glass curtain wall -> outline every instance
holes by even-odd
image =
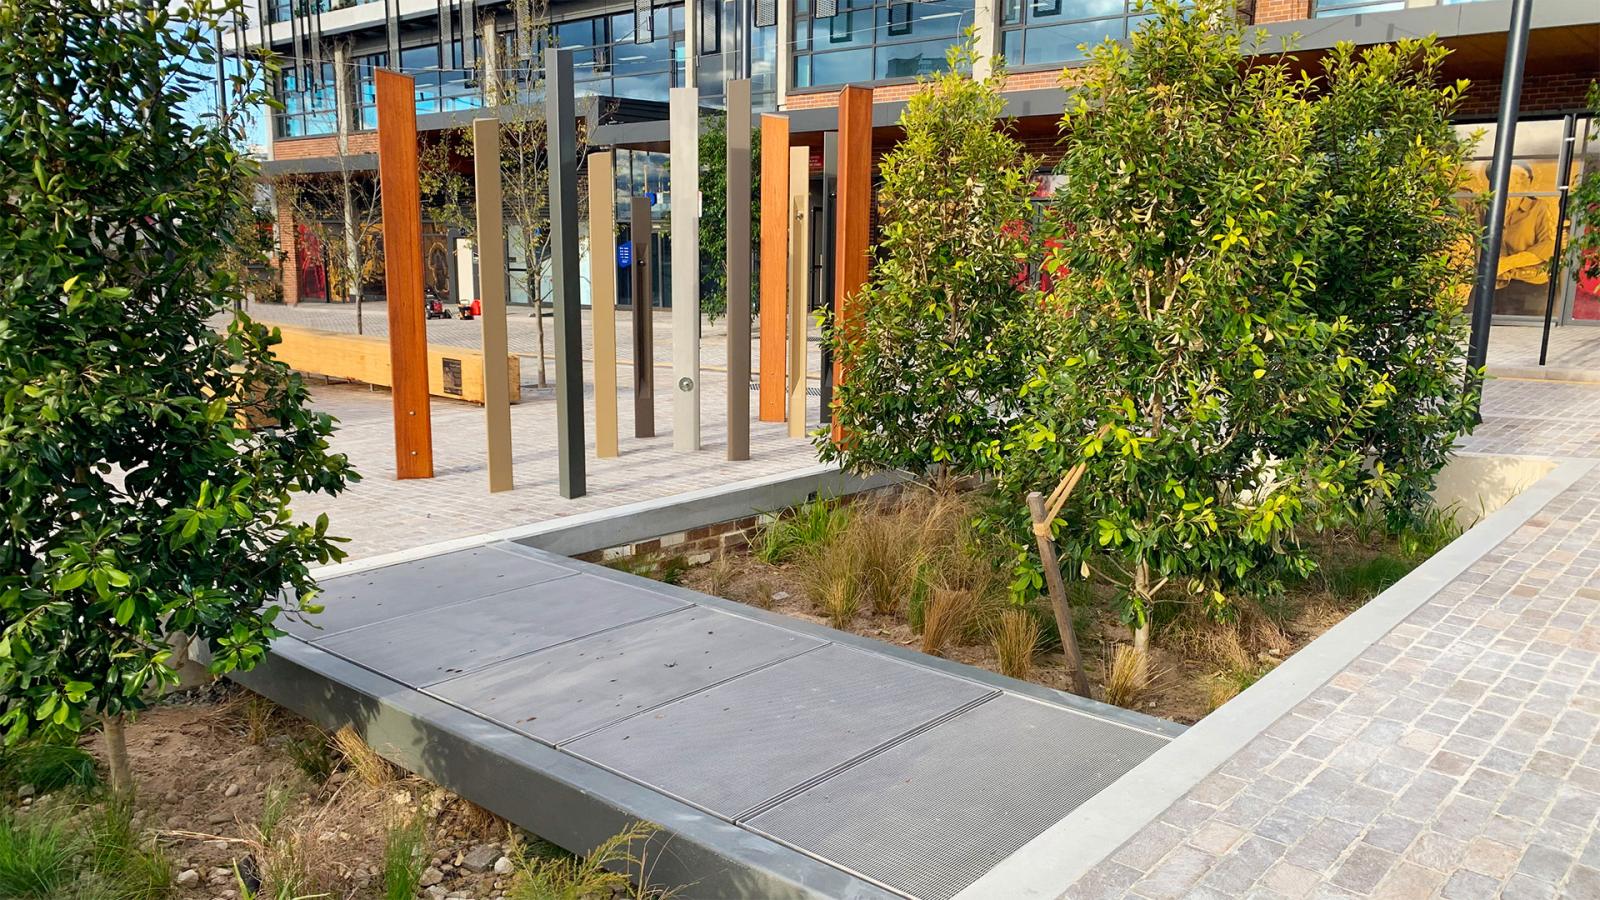
[[[299,66],[289,65],[278,74],[277,94],[285,107],[274,115],[277,137],[284,138],[331,134],[337,132],[337,113],[335,67],[331,61],[325,61],[319,67],[308,62]]]
[[[921,3],[904,0],[839,0],[834,16],[816,17],[813,0],[797,0],[794,4],[794,85],[798,88],[856,83],[878,80],[911,78],[944,70],[946,51],[974,21],[974,0],[930,0]]]
[[[1125,0],[1000,0],[1001,54],[1010,66],[1018,67],[1069,62],[1085,58],[1083,47],[1091,47],[1109,38],[1123,41],[1144,17],[1130,15],[1136,4]]]

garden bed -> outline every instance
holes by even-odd
[[[1048,603],[1042,596],[1019,608],[1011,598],[1007,573],[994,564],[1009,560],[1009,552],[970,526],[980,509],[977,496],[910,485],[900,492],[864,495],[849,503],[817,502],[798,507],[721,541],[721,550],[646,547],[644,552],[611,560],[616,567],[808,621],[820,623],[1061,690],[1070,690],[1070,678]],[[1438,512],[1409,532],[1395,536],[1374,523],[1321,533],[1306,540],[1319,568],[1312,576],[1269,598],[1239,598],[1230,621],[1218,621],[1176,602],[1161,606],[1140,685],[1131,665],[1117,666],[1118,651],[1130,644],[1130,630],[1118,619],[1115,589],[1101,582],[1068,582],[1075,627],[1094,698],[1190,725],[1255,681],[1399,579],[1462,531],[1452,513]],[[1036,630],[1033,653],[1024,651]]]

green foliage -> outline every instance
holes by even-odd
[[[712,322],[726,314],[727,308],[727,154],[726,115],[716,115],[705,120],[699,138],[698,150],[700,167],[699,177],[702,200],[700,223],[701,312]],[[760,130],[753,128],[751,138],[751,197],[752,223],[750,252],[754,254],[759,246],[760,186]],[[752,263],[750,295],[753,310],[759,308],[759,266]]]
[[[422,877],[428,863],[426,848],[426,822],[419,814],[410,818],[390,825],[387,831],[383,865],[383,900],[412,900],[420,894]]]
[[[803,554],[813,552],[829,542],[845,528],[849,519],[849,512],[834,501],[818,499],[784,511],[763,527],[753,545],[753,555],[763,563],[776,564],[790,561]]]
[[[1322,573],[1330,593],[1345,602],[1364,602],[1380,593],[1408,574],[1413,567],[1413,563],[1386,553],[1371,558],[1335,563],[1325,563]]]
[[[1345,437],[1381,477],[1357,490],[1383,503],[1396,527],[1424,513],[1431,503],[1429,494],[1457,436],[1473,426],[1479,393],[1465,390],[1467,309],[1476,226],[1470,210],[1456,200],[1469,148],[1450,122],[1467,83],[1436,86],[1447,50],[1430,37],[1362,49],[1341,43],[1326,56],[1311,149],[1320,167],[1319,191],[1331,195],[1332,220],[1319,250],[1315,290],[1305,297],[1314,313],[1325,319],[1348,318],[1353,324],[1348,354],[1366,367],[1369,379],[1387,378],[1388,400]]]
[[[245,137],[235,121],[185,121],[184,107],[212,78],[211,34],[231,7],[210,3],[150,4],[137,0],[18,0],[0,6],[0,364],[0,689],[5,700],[0,722],[13,742],[39,731],[78,732],[90,710],[111,717],[145,705],[148,686],[172,683],[170,634],[181,631],[209,644],[216,673],[248,668],[260,660],[284,610],[312,610],[310,566],[342,557],[324,521],[297,523],[289,506],[294,492],[338,492],[355,476],[344,457],[327,450],[334,421],[311,410],[302,381],[270,355],[275,335],[241,315],[219,333],[208,322],[240,299],[235,266],[226,264],[256,169],[238,149]],[[262,102],[241,78],[233,109]]]
[[[1572,220],[1567,255],[1576,273],[1589,278],[1600,279],[1600,166],[1585,166],[1583,176],[1573,187],[1569,199]],[[1589,108],[1595,115],[1590,120],[1589,142],[1592,147],[1600,138],[1600,82],[1591,83],[1587,99]]]
[[[285,744],[285,749],[295,767],[314,784],[321,784],[327,781],[338,767],[339,757],[330,737],[319,731],[314,731],[308,734],[293,738]]]
[[[1033,163],[1006,129],[994,127],[1005,106],[999,92],[1005,76],[1001,67],[981,81],[969,75],[978,58],[971,38],[948,51],[949,69],[911,97],[900,122],[906,136],[881,162],[878,196],[882,227],[869,280],[856,302],[861,317],[848,333],[827,329],[825,336],[850,377],[835,388],[833,416],[850,438],[840,446],[819,435],[820,454],[857,470],[898,469],[920,472],[936,465],[961,473],[988,470],[1028,372],[1031,301],[1015,284],[1024,266]]]
[[[0,783],[12,788],[30,785],[43,794],[69,787],[88,789],[98,786],[100,781],[94,756],[78,746],[38,741],[29,741],[0,751]]]
[[[562,854],[528,855],[521,861],[506,893],[507,900],[586,900],[591,897],[609,897],[619,893],[631,897],[659,897],[664,895],[635,886],[625,872],[647,872],[647,862],[642,848],[660,829],[656,825],[640,822],[609,838],[583,858]]]
[[[46,900],[159,900],[171,894],[171,866],[159,850],[141,837],[132,824],[130,805],[115,801],[96,807],[35,812],[22,816],[12,813],[0,814],[0,897]]]
[[[1236,589],[1275,592],[1285,575],[1302,575],[1314,565],[1294,539],[1295,528],[1337,509],[1362,460],[1343,435],[1365,426],[1386,385],[1350,355],[1351,322],[1314,316],[1306,304],[1319,282],[1318,258],[1333,216],[1311,143],[1316,118],[1308,84],[1270,54],[1243,68],[1239,58],[1258,54],[1226,2],[1154,0],[1154,17],[1125,45],[1109,41],[1093,49],[1061,123],[1064,183],[1050,211],[1049,224],[1065,238],[1049,262],[1058,275],[1042,302],[1035,376],[1023,388],[1023,408],[1002,451],[1002,491],[1019,500],[1029,489],[1047,492],[1080,459],[1088,470],[1054,525],[1069,569],[1093,567],[1124,592],[1126,621],[1146,626],[1158,597],[1172,590],[1217,610]],[[1033,560],[1019,502],[1012,523],[1020,561]],[[1039,591],[1039,573],[1025,564],[1013,589],[1026,596]]]

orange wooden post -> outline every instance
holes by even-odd
[[[786,413],[785,371],[788,264],[789,170],[789,123],[786,116],[761,115],[760,311],[759,364],[759,421],[784,422]]]
[[[393,411],[395,416],[396,478],[433,478],[433,468],[423,293],[423,270],[414,79],[381,69],[376,73],[379,167],[382,203],[385,271]]]
[[[836,192],[835,297],[834,322],[846,343],[853,341],[858,328],[859,310],[855,308],[855,296],[867,280],[872,194],[872,89],[853,86],[841,89],[838,106],[839,140],[838,178]],[[843,356],[836,353],[834,359],[834,389],[844,384],[848,376]],[[845,438],[838,416],[832,418],[831,438],[836,444]]]

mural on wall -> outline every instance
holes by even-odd
[[[450,241],[444,234],[428,233],[423,238],[424,282],[426,289],[433,292],[442,298],[450,296]]]
[[[1558,235],[1564,224],[1560,221],[1557,187],[1557,162],[1553,160],[1517,160],[1512,164],[1502,246],[1497,268],[1495,310],[1498,315],[1542,316],[1546,305]],[[1488,161],[1478,161],[1469,166],[1464,186],[1475,195],[1486,196],[1488,189]],[[1579,177],[1579,162],[1573,161],[1571,177]]]

